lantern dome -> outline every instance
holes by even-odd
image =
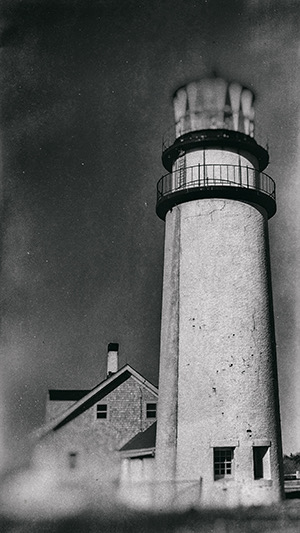
[[[176,138],[191,131],[211,129],[223,129],[239,131],[254,138],[254,93],[240,83],[234,81],[229,82],[219,77],[205,78],[197,81],[193,81],[184,86],[179,88],[175,93],[173,99],[174,113],[176,132]]]

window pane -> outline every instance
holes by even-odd
[[[107,418],[107,405],[105,404],[97,404],[96,409],[96,415],[97,419],[102,418]]]
[[[219,479],[223,477],[230,476],[232,472],[233,448],[214,448],[214,473],[215,479]]]
[[[146,417],[149,418],[156,418],[156,403],[147,403],[146,406]]]

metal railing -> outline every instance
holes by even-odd
[[[201,476],[199,479],[183,480],[162,480],[146,479],[138,481],[131,479],[121,481],[118,496],[119,500],[133,508],[142,508],[150,510],[156,510],[159,508],[165,511],[178,511],[186,508],[196,507],[200,505],[202,500],[202,490],[203,478]]]
[[[255,190],[263,193],[275,200],[275,183],[270,176],[253,168],[246,166],[219,164],[214,164],[200,165],[181,168],[163,176],[158,182],[157,187],[157,200],[158,202],[164,197],[182,190],[197,188],[222,187],[238,187]]]

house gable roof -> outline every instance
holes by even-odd
[[[55,419],[45,424],[40,428],[34,432],[33,437],[37,439],[41,438],[48,434],[49,432],[57,430],[82,413],[92,406],[95,403],[99,401],[131,377],[157,397],[158,395],[158,388],[143,377],[140,373],[135,370],[128,364],[126,365],[103,381],[91,390],[72,405]]]
[[[155,451],[156,441],[156,422],[155,422],[145,430],[141,432],[136,435],[123,446],[120,450],[123,457],[138,457],[146,455],[154,455]]]

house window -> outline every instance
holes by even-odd
[[[146,418],[156,418],[156,410],[157,404],[155,403],[147,403],[146,406]]]
[[[222,448],[214,448],[214,479],[216,480],[232,476],[233,472],[233,464],[234,448],[228,447]]]
[[[269,453],[270,449],[269,446],[253,446],[253,459],[254,479],[270,479],[270,460]]]
[[[107,419],[107,404],[97,404],[96,407],[96,418],[99,419]]]
[[[77,462],[77,452],[69,452],[68,458],[69,468],[72,469],[76,468]]]

